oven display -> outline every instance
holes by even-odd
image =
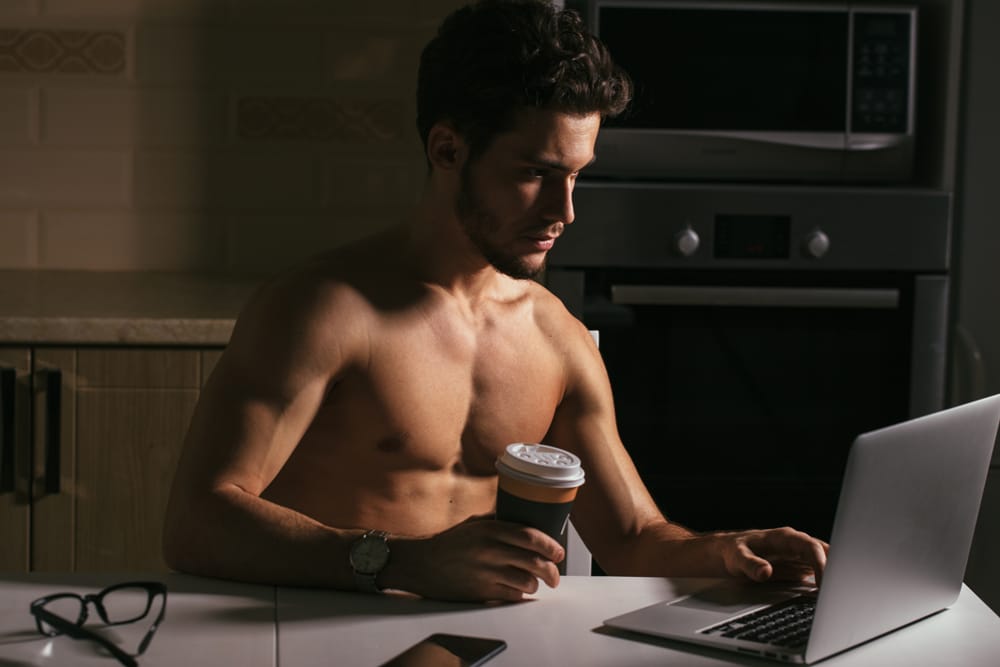
[[[790,232],[791,220],[789,216],[771,215],[731,215],[721,214],[715,216],[715,232],[714,257],[721,259],[787,259],[790,255]]]

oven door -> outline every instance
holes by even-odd
[[[611,381],[621,436],[654,499],[669,518],[696,530],[735,529],[790,525],[828,540],[849,445],[858,434],[943,407],[944,347],[947,277],[906,274],[792,273],[729,275],[719,273],[592,269],[584,271],[558,271],[550,285],[589,327],[600,331],[600,347]]]

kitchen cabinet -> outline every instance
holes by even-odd
[[[3,379],[2,431],[6,436],[2,453],[4,486],[0,499],[0,571],[155,571],[167,569],[161,558],[161,525],[171,482],[186,429],[205,378],[220,354],[219,348],[51,347],[0,346],[0,368]]]

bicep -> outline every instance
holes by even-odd
[[[270,387],[253,376],[264,370],[247,373],[237,360],[224,355],[201,395],[190,425],[178,475],[187,477],[193,488],[209,489],[227,485],[235,485],[258,496],[283,466],[306,430],[322,399],[325,384],[319,377],[293,385],[286,382]]]
[[[295,318],[273,308],[250,308],[238,324],[230,342],[203,390],[191,421],[174,487],[176,493],[210,492],[220,488],[234,486],[258,496],[276,476],[296,447],[318,411],[329,387],[349,360],[345,355],[345,333],[330,325],[320,313],[306,312]]]

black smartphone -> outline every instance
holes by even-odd
[[[505,649],[507,645],[505,640],[437,633],[429,636],[383,664],[381,667],[473,667],[484,663]]]

